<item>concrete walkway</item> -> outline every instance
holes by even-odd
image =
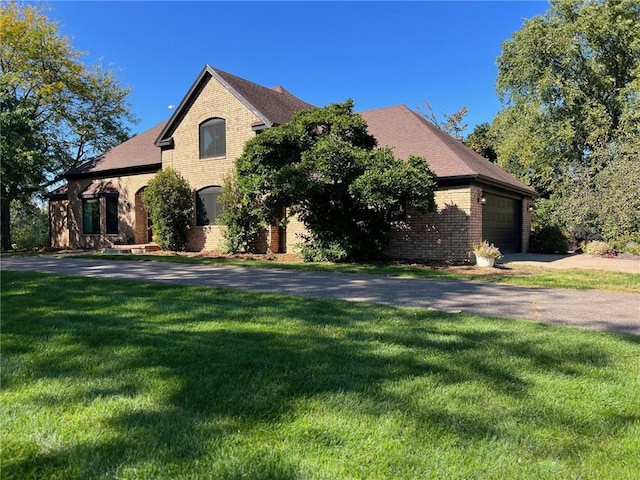
[[[640,274],[640,260],[636,259],[610,258],[606,258],[585,254],[571,254],[561,255],[539,254],[508,254],[498,261],[498,264],[507,265],[527,265],[545,268],[558,269],[569,269],[574,268],[581,269],[610,271],[627,273]]]
[[[35,271],[60,275],[73,275],[163,282],[172,284],[197,285],[257,291],[342,299],[351,301],[420,307],[450,312],[464,312],[505,318],[524,319],[640,335],[640,295],[607,293],[598,291],[584,291],[519,287],[467,281],[442,281],[396,278],[378,276],[252,268],[228,266],[173,264],[156,262],[139,262],[79,259],[71,257],[40,256],[36,257],[5,257],[1,259],[1,270],[18,270]]]

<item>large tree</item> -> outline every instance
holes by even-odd
[[[49,20],[36,6],[4,1],[0,7],[0,126],[0,145],[2,160],[0,168],[1,224],[1,245],[3,250],[11,247],[10,218],[10,202],[29,202],[34,195],[42,195],[60,173],[121,142],[129,136],[125,123],[133,120],[125,100],[128,90],[119,86],[112,73],[97,66],[89,68],[81,60],[82,54],[72,48],[67,38],[61,36],[56,23]]]
[[[491,125],[487,121],[476,125],[471,133],[466,138],[464,141],[465,145],[492,162],[495,163],[497,159],[497,154],[495,150],[495,139],[492,134]]]
[[[498,63],[499,72],[497,86],[504,108],[496,117],[493,126],[499,163],[539,191],[550,203],[551,218],[562,222],[568,229],[590,221],[593,228],[607,235],[604,216],[613,214],[609,209],[599,209],[607,190],[605,186],[628,173],[632,174],[631,182],[637,186],[640,178],[638,138],[640,131],[640,5],[637,0],[553,0],[547,13],[526,21],[521,29],[505,42]],[[622,207],[635,201],[637,188],[619,194],[616,203]],[[589,212],[584,211],[585,202],[589,202]]]
[[[235,176],[227,181],[223,195],[225,206],[223,220],[228,226],[228,246],[231,250],[250,249],[253,238],[260,226],[266,226],[282,216],[284,209],[292,207],[310,232],[305,244],[308,259],[346,260],[380,255],[386,230],[401,217],[405,208],[411,206],[424,210],[434,210],[435,178],[424,159],[413,157],[405,161],[394,158],[391,149],[376,149],[376,140],[368,134],[366,122],[353,111],[353,101],[343,103],[298,112],[288,124],[269,129],[248,142],[242,155],[237,161]]]

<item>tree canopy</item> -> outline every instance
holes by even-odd
[[[228,225],[228,248],[233,251],[251,248],[254,236],[260,227],[272,224],[275,219],[282,219],[285,208],[298,215],[309,231],[303,250],[307,259],[347,260],[380,255],[384,240],[384,234],[395,220],[401,219],[407,206],[432,211],[435,207],[433,196],[435,178],[424,159],[415,157],[405,160],[395,159],[390,149],[376,149],[376,140],[367,131],[366,122],[353,111],[353,101],[297,112],[289,123],[266,130],[248,142],[242,155],[236,162],[235,175],[227,180],[223,195],[225,206],[223,221]]]
[[[2,249],[10,248],[10,202],[15,201],[27,202],[36,194],[43,194],[47,185],[51,184],[57,175],[122,142],[130,136],[124,122],[133,120],[125,100],[129,91],[119,86],[111,72],[96,66],[91,68],[82,63],[80,52],[74,50],[67,39],[61,36],[55,23],[50,21],[36,6],[4,1],[0,7],[0,122],[0,146],[2,154],[0,189],[2,208]]]
[[[547,220],[563,223],[566,228],[583,227],[598,230],[605,236],[619,235],[606,226],[614,216],[625,225],[625,234],[640,234],[640,222],[622,212],[626,205],[638,205],[640,133],[640,5],[636,0],[554,0],[546,13],[526,21],[521,29],[504,43],[498,62],[497,89],[504,107],[494,120],[491,133],[495,136],[499,164],[535,188],[551,203]],[[637,187],[615,192],[614,212],[607,207],[609,186],[630,183]]]
[[[497,154],[495,150],[495,139],[492,134],[491,129],[491,123],[485,122],[476,125],[471,133],[466,138],[464,141],[465,145],[466,145],[480,155],[494,163],[497,161]]]

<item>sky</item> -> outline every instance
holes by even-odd
[[[131,1],[77,2],[53,1],[46,4],[47,17],[58,22],[60,32],[70,38],[73,49],[87,52],[82,61],[90,65],[101,62],[114,72],[121,85],[132,89],[128,99],[133,115],[140,121],[131,127],[132,133],[139,133],[167,119],[171,114],[170,105],[178,105],[206,64],[268,87],[281,85],[294,95],[318,107],[352,98],[358,111],[401,104],[416,110],[429,102],[438,116],[467,107],[468,134],[476,124],[491,121],[501,107],[495,88],[497,72],[496,59],[500,55],[502,43],[522,27],[524,20],[543,13],[550,7],[546,1],[298,2]]]

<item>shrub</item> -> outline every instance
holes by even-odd
[[[267,227],[261,216],[260,206],[252,198],[251,191],[247,194],[243,193],[239,186],[235,176],[229,176],[225,178],[222,192],[221,203],[225,206],[219,218],[220,222],[227,226],[225,233],[225,251],[229,253],[253,252],[256,245],[255,241],[260,229]]]
[[[341,244],[337,242],[332,242],[324,244],[309,237],[305,237],[305,243],[299,245],[299,252],[304,262],[332,262],[337,263],[342,262],[348,259],[349,254]]]
[[[485,240],[473,246],[473,253],[477,256],[488,258],[501,258],[502,255],[499,249],[492,244],[490,244]]]
[[[626,253],[633,255],[635,255],[640,256],[640,243],[633,241],[628,241],[621,250]]]
[[[614,241],[609,244],[618,251],[634,255],[640,255],[640,249],[639,236],[624,235],[618,238]]]
[[[143,203],[153,223],[154,240],[161,249],[179,251],[185,250],[192,222],[194,210],[193,194],[187,181],[175,170],[168,168],[160,171],[149,183],[142,196]]]
[[[533,233],[530,238],[530,251],[533,253],[566,253],[569,249],[569,242],[566,236],[560,227],[556,225],[548,225]]]
[[[585,253],[592,255],[596,255],[598,256],[603,255],[611,250],[611,247],[606,242],[602,241],[592,241],[585,244],[583,249]]]
[[[571,243],[571,248],[575,250],[581,249],[583,244],[593,241],[599,241],[603,240],[601,235],[592,231],[584,226],[576,227],[571,231],[570,239]]]

